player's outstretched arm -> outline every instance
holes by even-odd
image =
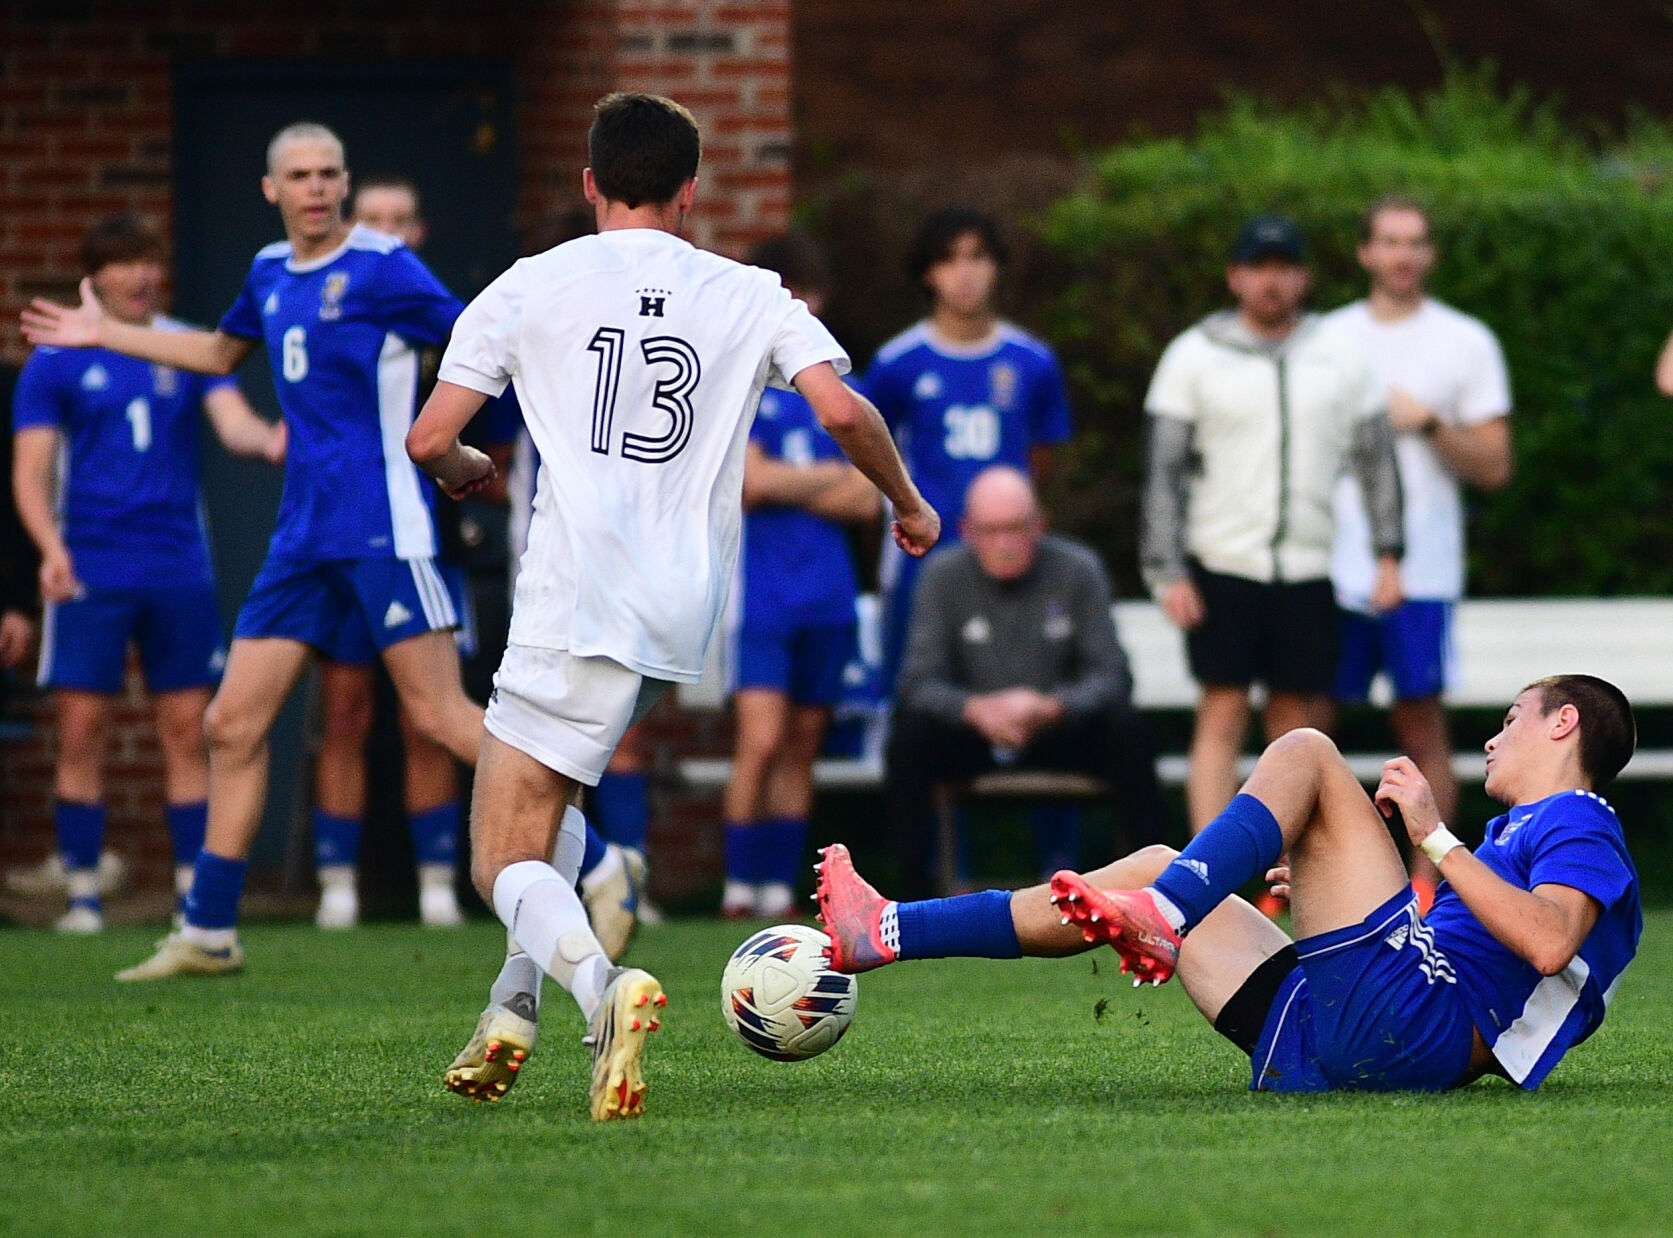
[[[820,422],[851,461],[895,506],[894,540],[911,555],[923,556],[938,542],[940,534],[940,518],[911,481],[884,421],[870,401],[844,384],[832,365],[823,361],[796,374],[793,380],[798,392],[808,400]]]
[[[80,589],[69,553],[60,533],[55,513],[55,463],[60,453],[61,434],[55,429],[43,426],[32,426],[17,431],[14,437],[12,482],[15,506],[22,524],[41,553],[40,584],[43,601],[63,602],[73,599]]]
[[[1601,914],[1601,906],[1590,896],[1570,886],[1548,883],[1527,892],[1505,881],[1462,845],[1455,845],[1438,857],[1431,853],[1443,877],[1493,937],[1546,976],[1558,974],[1572,961]],[[1386,817],[1398,810],[1410,840],[1417,848],[1443,827],[1430,787],[1411,759],[1400,756],[1387,763],[1374,799]]]
[[[24,336],[31,344],[70,348],[101,347],[158,364],[206,374],[229,375],[248,357],[256,342],[216,331],[166,331],[121,322],[106,315],[93,292],[91,278],[84,278],[80,284],[81,302],[77,307],[66,307],[38,298],[20,314]]]
[[[446,381],[439,380],[405,439],[408,456],[435,481],[450,498],[460,499],[480,490],[493,479],[494,463],[484,452],[461,443],[458,435],[487,400],[486,394]]]

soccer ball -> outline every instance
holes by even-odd
[[[824,933],[803,925],[780,925],[758,931],[741,944],[729,959],[722,977],[722,1012],[728,1026],[751,1050],[777,1061],[797,1061],[817,1056],[833,1046],[845,1033],[853,1017],[857,999],[856,978],[831,970],[822,952],[830,943]]]

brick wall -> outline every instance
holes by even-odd
[[[18,310],[33,296],[70,297],[79,275],[76,253],[83,230],[104,214],[130,209],[147,217],[168,237],[173,233],[173,81],[177,61],[248,57],[362,60],[512,58],[517,91],[518,167],[517,227],[526,250],[548,245],[563,214],[584,207],[579,176],[593,100],[613,88],[669,93],[691,107],[707,135],[700,203],[691,225],[695,242],[733,254],[786,225],[790,202],[790,5],[787,0],[576,0],[466,6],[440,0],[248,0],[236,5],[200,0],[162,0],[141,5],[114,0],[0,0],[0,361],[18,365],[28,353],[16,328]],[[44,704],[25,705],[42,723],[34,740],[0,747],[0,863],[36,859],[48,848],[51,728]],[[138,699],[120,710],[111,805],[112,838],[146,838],[147,874],[157,879],[166,865],[166,837],[159,827],[161,771]],[[675,898],[714,870],[713,804],[667,801],[657,831]],[[684,717],[667,707],[652,728],[660,762],[688,743],[722,748],[715,720]]]

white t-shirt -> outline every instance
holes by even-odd
[[[1329,575],[1333,522],[1330,498],[1361,423],[1383,412],[1381,394],[1357,342],[1317,317],[1306,316],[1279,347],[1253,339],[1233,311],[1206,318],[1171,342],[1158,364],[1143,405],[1150,414],[1191,422],[1200,469],[1190,476],[1185,523],[1185,549],[1210,571],[1262,582],[1322,580]]]
[[[627,229],[581,238],[516,263],[478,296],[459,318],[439,371],[440,379],[497,397],[512,379],[541,461],[528,547],[519,566],[510,632],[513,643],[610,658],[650,678],[697,682],[734,573],[741,516],[741,490],[748,430],[765,385],[786,387],[801,370],[827,360],[846,373],[849,359],[821,323],[769,273],[707,252],[659,229]]]
[[[1426,299],[1416,313],[1390,323],[1376,320],[1365,301],[1354,302],[1330,314],[1329,320],[1360,340],[1385,392],[1399,387],[1436,412],[1449,425],[1469,427],[1509,414],[1512,398],[1505,364],[1496,337],[1482,322],[1434,299]],[[1406,431],[1395,435],[1404,506],[1405,554],[1401,567],[1403,591],[1410,599],[1455,600],[1462,596],[1464,581],[1463,507],[1459,481],[1420,432]],[[1331,575],[1342,606],[1367,610],[1375,573],[1368,520],[1356,477],[1343,477],[1335,495],[1337,527]]]

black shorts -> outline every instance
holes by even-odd
[[[1245,687],[1258,680],[1270,691],[1306,694],[1329,694],[1337,674],[1341,633],[1333,590],[1329,579],[1290,583],[1266,583],[1211,572],[1192,561],[1191,576],[1200,591],[1207,615],[1203,624],[1186,634],[1190,670],[1199,684]]]

